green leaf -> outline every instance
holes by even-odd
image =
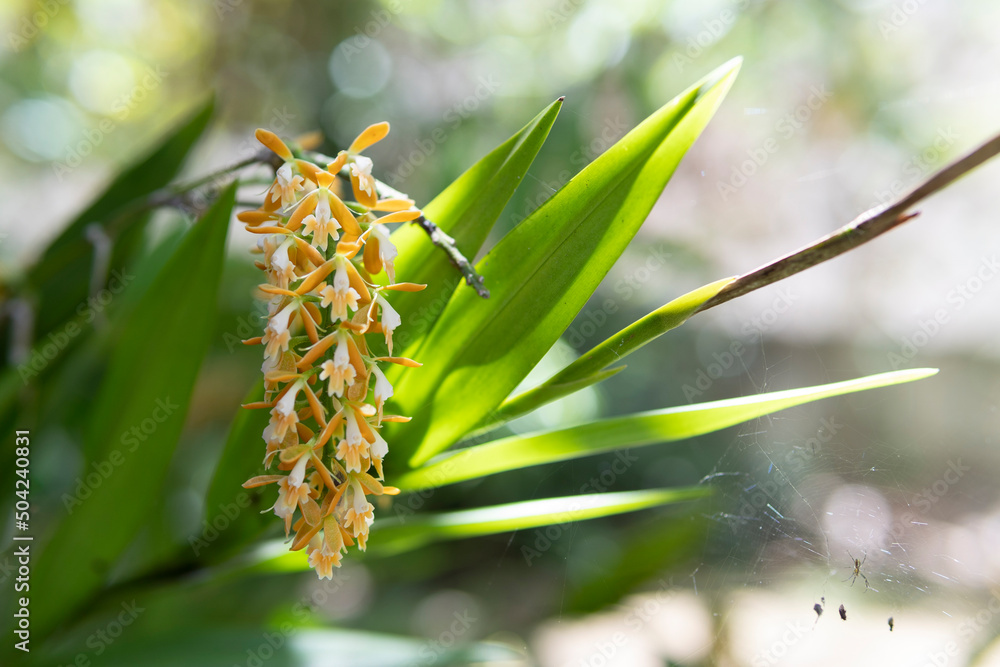
[[[715,431],[785,409],[825,398],[922,379],[937,373],[937,369],[911,369],[880,374],[842,382],[633,414],[586,423],[563,429],[509,437],[446,454],[432,462],[397,479],[396,486],[406,491],[442,486],[497,473],[531,466],[567,460],[627,447],[634,447],[681,440]]]
[[[368,556],[389,556],[415,549],[435,541],[468,538],[610,516],[705,497],[711,494],[711,488],[706,486],[669,489],[599,493],[534,500],[459,511],[382,518],[377,516],[368,545]],[[296,571],[308,569],[307,561],[302,552],[289,552],[286,544],[275,541],[264,545],[237,565],[243,571]]]
[[[606,339],[540,385],[505,401],[498,410],[490,415],[490,421],[480,426],[479,431],[489,430],[532,411],[548,403],[604,380],[618,372],[622,367],[604,370],[608,366],[617,362],[666,332],[681,325],[705,303],[732,282],[733,278],[726,278],[704,286],[675,299]]]
[[[493,642],[450,642],[447,647],[429,640],[350,630],[332,630],[293,624],[287,621],[273,627],[243,628],[224,627],[169,633],[150,633],[136,639],[126,636],[108,643],[98,663],[102,667],[176,667],[213,667],[248,664],[276,667],[303,667],[307,665],[349,665],[353,667],[411,667],[416,664],[432,666],[459,666],[483,664],[508,664],[522,656],[510,646]],[[45,664],[73,664],[75,654],[67,653],[57,657],[47,655]],[[299,609],[297,620],[306,621],[311,617]],[[86,656],[89,649],[79,648],[83,651],[76,654]]]
[[[375,521],[370,545],[374,553],[391,554],[413,549],[433,541],[474,537],[610,516],[705,497],[711,493],[710,487],[698,486],[672,489],[650,490],[591,494],[534,500],[452,512],[419,514],[415,516],[383,519]]]
[[[562,97],[548,106],[518,132],[466,171],[423,209],[425,216],[454,238],[456,245],[471,261],[480,250],[494,224],[545,141],[562,105]],[[441,251],[433,245],[425,232],[415,225],[409,224],[396,229],[392,241],[405,250],[396,261],[396,273],[405,281],[428,284],[424,292],[409,294],[394,305],[409,327],[398,336],[399,350],[412,348],[432,326],[441,308],[433,309],[432,304],[445,304],[450,294],[463,282],[460,275]]]
[[[276,487],[271,485],[247,489],[242,488],[242,484],[253,476],[267,474],[263,464],[263,446],[262,433],[270,418],[268,410],[251,410],[241,409],[234,418],[222,453],[206,496],[204,521],[214,527],[222,516],[226,519],[224,528],[215,539],[205,534],[193,547],[196,556],[204,560],[215,561],[229,554],[229,546],[249,543],[268,529],[277,525],[272,514],[261,514],[276,498]],[[263,381],[259,381],[246,397],[244,403],[263,400]]]
[[[735,78],[738,61],[722,67],[659,110],[571,180],[565,186],[499,242],[477,266],[493,293],[489,300],[480,299],[470,290],[459,290],[453,296],[421,350],[422,370],[404,374],[394,395],[402,412],[415,418],[405,429],[394,429],[391,440],[398,455],[410,456],[409,464],[416,467],[453,444],[485,420],[518,385],[565,330],[636,233],[687,149],[702,131]]]
[[[115,244],[110,257],[109,270],[124,269],[129,265],[139,244],[150,209],[133,204],[168,184],[180,169],[186,157],[205,129],[212,114],[215,103],[210,100],[176,129],[146,158],[123,171],[94,202],[77,217],[49,246],[27,275],[28,289],[34,293],[37,301],[35,331],[35,340],[40,340],[71,317],[79,305],[87,300],[95,253],[94,245],[87,239],[87,228],[92,224],[98,225]]]
[[[162,486],[181,431],[197,374],[213,331],[217,292],[224,258],[225,242],[236,189],[233,183],[187,235],[141,301],[121,327],[108,373],[95,392],[93,411],[87,430],[85,451],[94,453],[81,472],[81,478],[101,481],[86,485],[85,492],[62,498],[69,513],[37,560],[32,584],[34,629],[42,637],[105,583],[110,568],[162,502]]]

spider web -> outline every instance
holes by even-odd
[[[726,635],[735,663],[757,665],[841,662],[850,653],[857,664],[961,664],[994,636],[992,618],[970,631],[967,621],[984,608],[981,599],[967,593],[982,587],[978,575],[941,543],[946,526],[935,503],[959,492],[965,466],[948,459],[920,471],[911,470],[907,460],[937,455],[919,451],[920,443],[883,439],[872,426],[881,410],[899,410],[899,398],[877,392],[806,405],[744,424],[701,483],[712,486],[719,505],[707,518],[714,523],[691,585],[711,597],[718,616],[716,644]],[[798,386],[789,356],[769,365],[762,336],[756,361],[743,369],[744,395]],[[864,637],[868,647],[860,653],[841,644],[850,636]],[[947,652],[949,634],[966,637],[964,649],[953,654]],[[929,617],[945,618],[921,636],[913,627],[929,627]],[[900,651],[902,633],[911,638]],[[842,604],[849,623],[839,618]]]

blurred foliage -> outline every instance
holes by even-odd
[[[736,87],[716,143],[702,143],[712,185],[774,129],[774,115],[804,103],[812,85],[827,85],[838,94],[812,117],[808,131],[830,143],[860,135],[886,149],[892,164],[930,145],[945,114],[924,113],[911,102],[926,71],[961,67],[943,57],[958,39],[952,30],[926,48],[920,29],[885,39],[879,24],[889,9],[854,3],[738,1],[694,5],[637,0],[468,3],[444,0],[341,3],[221,0],[200,2],[81,0],[73,3],[11,2],[0,7],[7,49],[0,56],[0,162],[13,203],[82,209],[95,181],[153,152],[164,133],[190,117],[191,144],[207,117],[188,115],[212,89],[218,101],[213,131],[187,162],[191,175],[247,155],[247,128],[261,124],[287,135],[319,127],[334,151],[373,119],[390,119],[395,139],[372,151],[384,180],[425,203],[557,97],[567,95],[561,117],[507,206],[501,205],[489,247],[664,101],[716,64],[740,52],[755,63]],[[194,553],[190,540],[211,535],[210,521],[226,514],[213,471],[242,438],[230,421],[257,376],[258,354],[236,342],[258,327],[260,311],[249,299],[258,278],[240,243],[222,267],[214,316],[203,325],[208,346],[173,459],[161,464],[163,494],[143,502],[157,505],[120,566],[99,563],[110,591],[54,648],[64,662],[141,590],[145,610],[129,631],[130,642],[206,641],[189,633],[225,617],[229,630],[211,641],[242,648],[255,642],[246,627],[274,627],[291,617],[297,624],[433,637],[442,629],[419,620],[448,618],[452,608],[473,600],[487,620],[466,638],[483,640],[486,626],[526,636],[547,616],[599,610],[660,576],[686,575],[716,558],[702,548],[716,508],[707,500],[696,506],[559,527],[553,540],[537,529],[428,546],[416,552],[352,562],[332,590],[290,574],[230,562],[244,537],[222,530],[203,553]],[[45,364],[45,383],[24,385],[15,374],[1,388],[4,428],[33,428],[33,500],[40,522],[64,515],[64,499],[86,470],[82,443],[103,444],[86,426],[117,343],[112,327],[141,311],[141,299],[186,237],[187,219],[161,211],[149,225],[137,218],[134,244],[109,264],[135,274],[135,287],[99,310],[57,364]],[[407,508],[423,513],[604,490],[586,485],[607,473],[614,490],[687,486],[710,474],[738,431],[732,429],[663,451],[637,450],[627,472],[614,475],[615,454],[558,462],[404,497]],[[654,345],[633,356],[628,374],[511,424],[509,434],[690,401],[674,378],[693,378],[709,358],[711,330],[696,326],[675,331],[669,345]],[[567,336],[539,366],[543,381],[579,353],[667,300],[717,276],[715,260],[698,240],[681,236],[665,243],[672,267],[627,295],[615,287],[632,274],[613,271],[582,313],[603,313],[592,336]],[[0,256],[4,295],[41,279],[56,280],[36,293],[64,300],[71,310],[90,283],[90,263],[79,263],[63,276],[32,272],[37,252],[20,253],[21,245],[47,246],[6,220]],[[874,353],[805,345],[796,358],[825,359],[778,371],[785,387],[871,367]],[[921,437],[905,419],[880,419],[857,403],[843,402],[863,424],[857,428],[877,442]],[[828,215],[841,221],[869,203],[871,187],[843,174],[838,183],[861,199],[833,203]],[[710,386],[700,400],[758,391],[741,366]],[[173,178],[188,145],[156,168],[140,169],[150,191]],[[958,117],[966,137],[985,124],[990,104],[968,104]],[[101,215],[93,208],[72,227],[43,221],[33,233],[54,237],[65,227],[78,233]],[[920,478],[929,462],[903,460],[885,486]],[[958,30],[978,39],[992,25],[969,9]],[[733,220],[731,211],[714,203],[700,216],[683,210],[670,218]],[[220,570],[212,584],[188,575],[196,559]],[[718,550],[725,560],[753,547],[729,535]],[[938,390],[940,412],[958,414],[957,391]],[[348,635],[310,635],[315,647],[350,644]],[[54,328],[71,311],[45,308],[42,330]],[[128,643],[122,643],[106,664],[135,664]],[[465,593],[445,614],[432,604],[455,589]],[[793,354],[760,345],[741,361],[754,365],[756,355]],[[9,489],[14,471],[4,450],[0,484]],[[744,130],[749,137],[726,153],[717,144]],[[620,304],[613,313],[590,307],[610,297]],[[258,460],[259,439],[248,438],[250,464]],[[982,376],[974,381],[988,397],[995,383]],[[768,215],[762,206],[739,213],[758,220]],[[248,433],[260,430],[253,417],[240,415]],[[633,246],[622,263],[648,257]],[[975,370],[982,362],[972,357],[954,363]],[[245,534],[247,539],[267,533],[266,522]],[[251,496],[253,515],[270,503]],[[427,647],[398,644],[402,656]],[[443,654],[441,661],[462,664],[466,657]],[[933,157],[934,165],[957,149],[951,146]],[[868,479],[860,467],[843,476]],[[788,160],[805,150],[790,143]],[[351,634],[361,646],[374,638]],[[304,599],[309,612],[291,610]],[[66,197],[49,193],[66,185]]]

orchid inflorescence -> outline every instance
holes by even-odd
[[[265,468],[277,464],[278,474],[256,476],[243,485],[247,488],[276,483],[279,495],[271,510],[283,520],[292,551],[306,549],[309,563],[321,578],[332,578],[332,568],[340,566],[342,555],[355,541],[363,551],[375,516],[367,496],[395,495],[399,490],[383,484],[383,462],[389,447],[379,432],[384,423],[409,419],[384,413],[384,403],[394,392],[379,363],[419,366],[412,360],[392,356],[392,335],[402,321],[387,299],[387,293],[418,291],[425,285],[396,282],[394,262],[397,252],[385,224],[412,221],[422,215],[409,198],[379,199],[370,159],[359,153],[386,136],[390,126],[383,122],[366,128],[352,144],[324,167],[296,156],[273,132],[257,129],[256,138],[282,161],[259,209],[238,214],[248,231],[259,235],[257,250],[264,258],[256,263],[268,280],[260,289],[269,299],[264,335],[244,342],[264,345],[264,400],[244,407],[270,409],[271,419],[262,436],[266,443]],[[389,354],[377,357],[367,336],[380,335]],[[341,199],[341,186],[349,179],[354,200]],[[300,324],[302,335],[291,335]],[[386,280],[374,280],[384,272]]]

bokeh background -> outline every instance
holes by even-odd
[[[721,1],[696,3],[638,0],[354,1],[42,0],[0,4],[0,279],[13,286],[34,257],[99,188],[209,94],[217,96],[218,117],[186,173],[193,177],[248,156],[254,127],[267,127],[289,137],[319,128],[333,152],[369,123],[388,119],[393,133],[372,152],[380,178],[423,203],[561,94],[567,101],[546,145],[498,224],[498,234],[513,226],[634,125],[693,81],[735,55],[745,57],[741,76],[716,117],[685,159],[640,234],[556,350],[536,369],[539,377],[665,301],[708,281],[746,271],[835,229],[871,206],[887,201],[1000,129],[1000,4],[986,0]],[[1000,486],[1000,353],[998,165],[992,163],[926,202],[916,220],[843,258],[704,314],[631,357],[628,371],[512,425],[515,430],[836,380],[903,367],[939,366],[939,376],[908,386],[823,402],[691,441],[534,469],[443,490],[429,499],[401,499],[423,511],[599,490],[705,483],[718,488],[712,503],[440,545],[397,558],[353,560],[311,623],[426,638],[415,665],[449,642],[492,638],[524,649],[526,665],[1000,664]],[[201,531],[201,496],[237,405],[258,374],[257,353],[234,342],[257,323],[249,238],[234,227],[213,348],[205,363],[164,507],[162,541],[168,551]],[[316,583],[312,575],[269,574],[205,589],[194,586],[163,591],[129,633],[152,635],[206,618],[279,623]],[[55,422],[36,431],[36,500],[54,516],[78,474],[77,434]],[[162,213],[153,235],[187,223],[178,214]],[[868,580],[850,581],[855,556]]]

